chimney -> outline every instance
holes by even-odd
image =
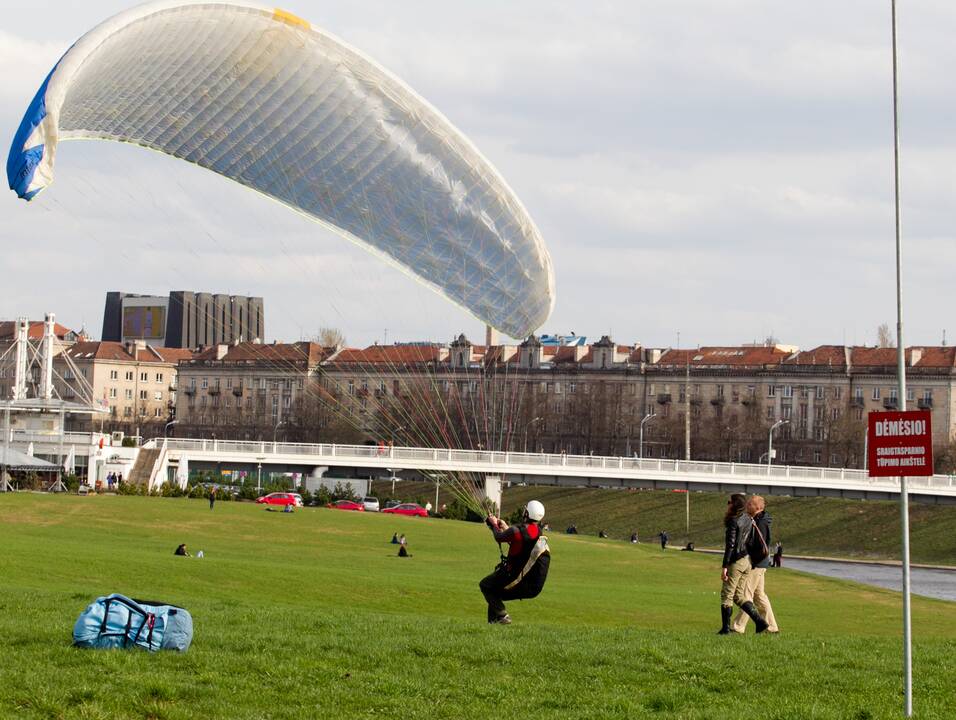
[[[223,360],[228,352],[229,346],[225,344],[216,344],[216,360]]]
[[[910,349],[909,354],[909,364],[911,367],[916,365],[920,361],[923,352],[922,348],[914,348],[916,347]]]

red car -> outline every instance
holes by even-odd
[[[327,508],[343,510],[360,511],[364,512],[365,510],[364,506],[361,502],[357,502],[349,500],[339,500],[332,503],[327,504]]]
[[[428,513],[424,508],[417,504],[413,503],[406,503],[382,510],[381,512],[387,514],[397,514],[409,516],[413,516],[428,517]]]
[[[286,493],[276,492],[257,498],[255,502],[261,504],[284,506],[290,505],[294,506],[303,507],[302,497],[295,493]]]

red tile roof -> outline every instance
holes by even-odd
[[[76,342],[64,352],[75,361],[95,360],[150,363],[163,364],[176,364],[179,359],[178,355],[184,352],[191,356],[191,351],[165,348],[145,349],[139,349],[135,357],[129,353],[125,344],[117,342],[100,341]]]
[[[441,356],[443,348],[437,345],[373,345],[364,349],[352,348],[346,348],[342,350],[331,359],[330,364],[334,365],[345,364],[400,366],[437,362]]]
[[[260,344],[249,341],[226,346],[226,352],[220,359],[219,354],[219,346],[207,346],[191,358],[198,363],[210,361],[226,363],[300,363],[307,362],[310,366],[319,364],[335,352],[335,348],[327,347],[311,342]]]
[[[816,348],[798,352],[786,360],[784,364],[804,366],[846,367],[847,353],[848,347],[841,345],[823,345]]]
[[[702,366],[714,367],[719,366],[757,366],[776,365],[789,357],[789,353],[775,346],[719,346],[715,347],[704,347],[697,349],[668,349],[661,357],[656,365],[665,366],[685,366],[689,363],[691,367]]]
[[[16,321],[0,321],[0,341],[11,341],[15,340],[17,331],[17,325]],[[29,321],[28,330],[28,338],[31,340],[38,340],[42,338],[44,333],[44,321]],[[62,340],[68,333],[75,333],[72,330],[58,323],[54,323],[54,332],[57,338]]]

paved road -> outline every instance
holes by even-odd
[[[902,571],[900,567],[830,561],[804,560],[784,558],[785,567],[825,576],[838,578],[898,591],[902,591]],[[911,588],[913,593],[930,597],[952,601],[956,601],[956,570],[944,570],[911,568]]]

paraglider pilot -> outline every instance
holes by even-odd
[[[485,521],[492,531],[495,542],[509,544],[507,556],[502,555],[502,560],[492,573],[480,581],[479,586],[488,604],[487,619],[490,624],[510,624],[511,620],[504,605],[505,600],[534,598],[541,592],[546,580],[550,563],[550,553],[546,539],[541,533],[540,524],[545,512],[543,504],[533,499],[527,505],[523,514],[523,522],[510,527],[501,519],[489,514]]]

